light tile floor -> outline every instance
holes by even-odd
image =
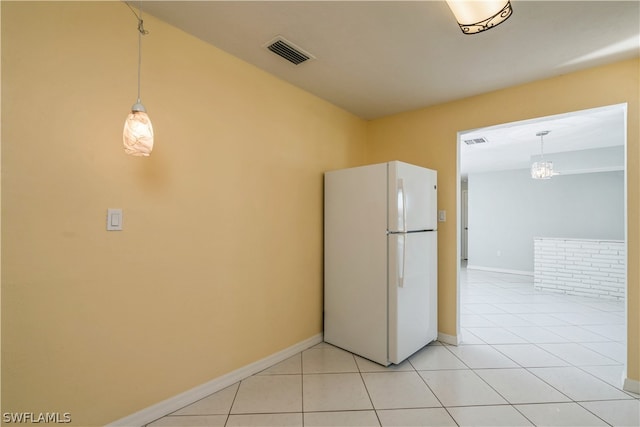
[[[457,347],[432,343],[399,365],[386,368],[325,343],[313,347],[257,374],[152,423],[148,427],[169,426],[544,426],[640,426],[640,396],[623,391],[621,387],[625,352],[625,329],[624,304],[620,302],[539,292],[534,290],[531,277],[463,269],[461,277],[461,312],[462,344]]]

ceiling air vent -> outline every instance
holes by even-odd
[[[314,56],[287,40],[280,36],[265,44],[265,47],[272,52],[292,63],[298,65],[310,59],[314,59]]]
[[[468,145],[480,144],[488,142],[486,138],[482,137],[478,138],[466,139],[465,138],[464,143]]]

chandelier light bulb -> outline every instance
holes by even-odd
[[[531,171],[531,177],[534,179],[550,179],[553,175],[553,163],[550,161],[539,161],[541,162],[536,162],[532,164]]]

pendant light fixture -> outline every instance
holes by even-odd
[[[127,4],[137,18],[138,22],[138,87],[137,100],[133,105],[130,112],[127,117],[124,125],[123,138],[124,149],[127,154],[138,156],[149,156],[153,148],[154,136],[152,124],[140,99],[141,50],[141,43],[142,35],[148,34],[143,25],[141,6],[139,9],[139,17],[131,7]]]
[[[540,161],[533,163],[531,167],[531,177],[534,179],[550,179],[553,175],[553,163],[550,161],[545,161],[543,155],[544,157],[543,146],[543,137],[551,131],[542,131],[535,134],[540,137],[541,141],[541,156]]]
[[[446,0],[464,34],[474,34],[482,32],[492,28],[503,22],[512,15],[512,8],[509,0]]]

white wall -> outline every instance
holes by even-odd
[[[624,240],[624,171],[618,171],[554,176],[551,180],[532,180],[528,169],[516,170],[470,174],[468,179],[469,195],[469,243],[468,266],[494,269],[533,272],[533,237],[555,237]]]

